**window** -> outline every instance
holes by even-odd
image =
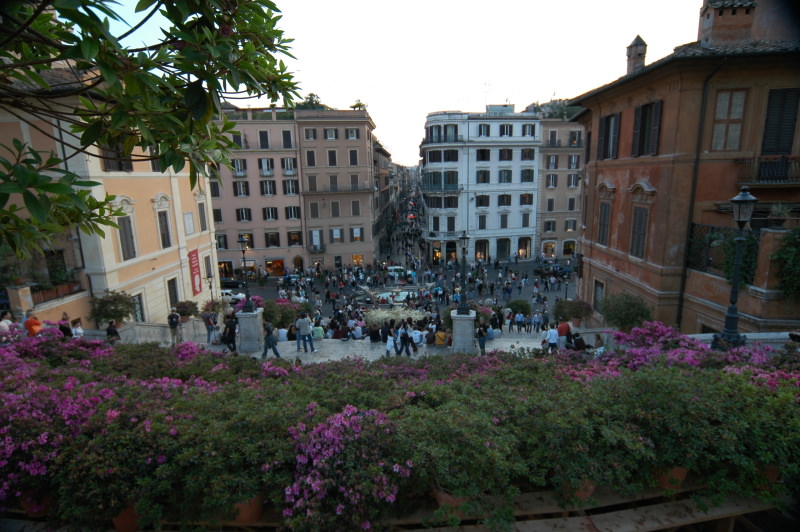
[[[133,170],[132,158],[123,156],[123,152],[121,147],[103,147],[102,152],[103,170],[107,172],[118,171],[124,171],[129,172]]]
[[[265,247],[269,248],[272,247],[280,247],[280,232],[264,232],[265,240]]]
[[[490,150],[488,149],[479,149],[477,150],[476,151],[476,160],[479,161],[490,161]]]
[[[556,188],[558,184],[558,175],[556,174],[547,174],[546,177],[546,187],[549,188]]]
[[[458,151],[456,150],[445,150],[443,154],[443,160],[446,162],[457,162],[458,160]]]
[[[133,228],[132,227],[132,219],[130,215],[117,217],[118,231],[123,261],[129,260],[136,257],[136,252]]]
[[[654,155],[658,153],[658,146],[661,111],[661,101],[657,101],[635,108],[631,156]]]
[[[200,231],[208,231],[208,226],[206,212],[205,203],[198,203],[198,215],[200,226]]]
[[[282,141],[283,149],[291,149],[293,148],[292,139],[292,135],[290,130],[283,130],[282,133]]]
[[[263,196],[272,196],[276,195],[276,184],[274,180],[260,180],[260,194]]]
[[[285,209],[286,219],[293,220],[300,219],[301,213],[299,206],[286,206]]]
[[[356,217],[361,215],[360,210],[360,201],[356,200],[352,200],[351,203],[351,216]]]
[[[511,183],[512,181],[512,171],[509,169],[503,169],[499,170],[499,182],[502,183]]]
[[[549,134],[548,145],[552,147],[560,146],[560,144],[558,140],[558,131],[556,130],[549,130]]]
[[[558,162],[559,156],[555,154],[552,154],[547,156],[546,167],[548,169],[558,169]]]
[[[427,154],[429,163],[434,163],[441,162],[442,160],[442,152],[439,150],[432,150],[434,151],[429,151]]]
[[[478,218],[478,229],[483,230],[487,229],[487,216],[485,215],[479,215]]]
[[[440,219],[437,215],[432,218],[433,224],[433,228],[432,226],[433,231],[439,231],[440,229]]]
[[[287,231],[287,238],[289,246],[302,246],[303,244],[301,231]]]
[[[232,142],[239,148],[243,148],[243,141],[242,134],[237,132],[238,133],[232,133],[231,138]]]
[[[554,220],[547,220],[543,222],[543,228],[544,232],[555,232],[556,228],[556,224]]]
[[[311,150],[307,150],[309,151],[306,151],[306,163],[308,167],[314,167],[316,166],[316,162],[315,151]]]
[[[358,140],[359,138],[359,129],[357,128],[347,128],[345,129],[346,135],[346,139],[349,140]]]
[[[270,158],[259,158],[258,162],[259,172],[260,176],[272,176],[274,172],[274,159]]]
[[[219,198],[220,196],[220,187],[218,182],[214,179],[213,179],[209,181],[209,188],[210,196],[213,198]]]
[[[451,232],[456,230],[455,229],[455,225],[456,219],[454,216],[448,216],[446,220],[447,224],[447,231]]]
[[[158,156],[157,148],[153,146],[148,147],[149,155],[152,159],[150,160],[151,170],[154,172],[162,172],[162,168]]]
[[[216,234],[216,238],[217,248],[223,250],[228,248],[227,241],[227,235],[223,234]]]
[[[580,166],[580,155],[574,154],[572,154],[568,156],[568,168],[571,169],[578,169]]]
[[[283,195],[295,195],[299,194],[299,181],[292,179],[287,179],[282,181],[283,191]]]
[[[794,141],[794,134],[798,112],[798,105],[800,101],[800,88],[791,88],[787,89],[777,89],[769,91],[766,120],[762,145],[762,155],[791,155]]]
[[[162,249],[165,249],[171,247],[171,237],[169,221],[169,215],[167,211],[162,210],[157,212],[157,218],[161,244]]]
[[[531,193],[522,193],[524,194],[520,194],[520,205],[533,205],[533,194]]]
[[[223,222],[222,209],[218,208],[214,208],[213,210],[212,208],[212,213],[213,221],[216,223],[221,223]]]
[[[739,151],[746,91],[742,90],[724,90],[717,93],[711,149],[715,151]]]
[[[337,151],[335,150],[328,150],[327,153],[328,162],[328,166],[332,166],[333,167],[337,166]]]
[[[566,220],[565,221],[565,231],[569,232],[573,232],[576,230],[577,224],[577,220],[575,219],[568,219]]]
[[[498,196],[498,206],[511,206],[511,195],[509,194],[503,194]]]
[[[340,205],[338,201],[331,201],[331,217],[339,217],[340,215]]]
[[[567,210],[569,211],[573,211],[575,210],[576,202],[576,198],[573,197],[569,197],[567,201]]]
[[[358,161],[358,150],[354,149],[350,149],[352,150],[349,150],[349,164],[352,166],[356,166],[359,164]]]
[[[530,227],[530,213],[526,212],[522,213],[521,214],[521,227]]]
[[[308,183],[308,190],[312,192],[318,191],[317,190],[317,176],[315,175],[309,175],[308,177],[307,175]]]
[[[458,184],[458,171],[445,171],[444,174],[444,182],[445,188],[452,190],[456,188]]]
[[[631,232],[631,237],[630,254],[639,258],[644,258],[645,254],[645,247],[647,231],[648,215],[648,210],[644,207],[633,207],[633,220]]]
[[[278,211],[277,207],[263,207],[262,210],[262,214],[263,220],[268,221],[278,221]]]
[[[481,137],[486,137],[490,136],[490,125],[488,124],[478,124],[478,136]]]
[[[513,132],[513,125],[511,124],[500,124],[500,136],[512,136]]]
[[[350,227],[350,242],[360,242],[364,240],[364,233],[362,227]]]
[[[359,176],[357,175],[350,175],[350,189],[353,191],[357,191],[359,188]]]
[[[549,198],[546,202],[546,210],[549,212],[553,212],[555,209],[555,201],[553,198]]]
[[[511,149],[500,149],[499,152],[499,160],[502,161],[511,161],[513,157],[513,153]]]
[[[252,233],[244,232],[239,234],[239,236],[244,238],[246,241],[246,248],[251,250],[254,246],[254,237]]]
[[[330,175],[329,178],[329,190],[332,191],[338,191],[338,176],[336,175]]]
[[[440,142],[442,134],[442,126],[438,125],[434,126],[427,127],[427,140],[430,142]]]
[[[618,156],[619,130],[620,126],[620,113],[616,113],[611,115],[605,116],[600,118],[598,132],[598,159],[616,159]]]
[[[292,175],[296,174],[297,162],[296,158],[292,157],[281,158],[281,167],[285,175]]]
[[[458,124],[448,124],[444,126],[445,142],[454,142],[458,140]]]
[[[336,128],[324,128],[324,133],[326,141],[327,140],[337,140],[338,138],[338,129]]]
[[[167,281],[167,288],[168,298],[170,306],[175,306],[179,300],[178,287],[176,278],[172,278]]]
[[[521,150],[521,160],[526,161],[530,161],[534,160],[535,156],[535,150],[531,148],[525,148]]]
[[[211,255],[205,255],[203,258],[204,264],[205,276],[208,280],[213,274],[211,259]]]
[[[604,283],[600,281],[594,280],[593,303],[593,308],[598,311],[604,299],[605,289]]]
[[[262,149],[269,149],[269,132],[267,131],[259,131],[259,148]]]
[[[579,174],[573,174],[575,173],[571,174],[568,174],[567,179],[567,186],[570,188],[574,188],[578,187],[580,183],[580,179]]]
[[[311,202],[309,205],[309,209],[310,217],[313,218],[319,218],[320,216],[320,206],[318,202]]]
[[[535,136],[535,124],[523,124],[522,127],[522,136],[528,136],[532,137]]]
[[[487,208],[490,207],[490,196],[486,195],[479,195],[477,196],[476,197],[476,206],[479,207],[483,207]]]
[[[304,136],[305,140],[309,141],[318,139],[317,138],[317,130],[314,128],[305,128],[304,131]]]
[[[569,146],[581,146],[581,131],[569,131],[568,142]]]
[[[330,239],[331,243],[340,243],[344,242],[343,237],[343,233],[341,228],[331,228],[329,231],[330,235]]]
[[[186,235],[190,235],[195,233],[194,217],[192,212],[188,212],[183,214],[184,222],[184,230]]]
[[[597,242],[602,245],[608,246],[609,242],[610,229],[611,207],[610,202],[604,201],[599,203],[599,214],[598,227]]]
[[[236,220],[239,222],[247,222],[252,221],[251,208],[237,208],[236,211]]]
[[[481,184],[486,184],[490,183],[490,170],[486,169],[476,170],[476,183]]]
[[[532,169],[522,169],[521,172],[521,182],[525,183],[527,182],[532,183],[534,180],[534,170]]]
[[[249,196],[249,182],[245,181],[237,181],[233,183],[234,197],[244,197]]]
[[[444,198],[444,203],[443,207],[446,208],[458,208],[458,196],[448,196]]]
[[[503,229],[508,228],[508,214],[500,214],[500,228]]]
[[[246,159],[232,159],[232,165],[233,177],[246,177],[247,163]]]
[[[323,233],[320,229],[309,230],[309,240],[312,247],[316,250],[321,250],[323,243],[323,239],[322,237]]]

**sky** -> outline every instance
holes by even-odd
[[[699,12],[704,0],[572,0],[568,2],[537,0],[402,0],[275,0],[283,16],[278,25],[293,42],[290,46],[296,59],[285,60],[300,86],[300,94],[316,93],[325,105],[344,110],[361,99],[377,127],[374,132],[397,164],[416,166],[427,113],[448,110],[483,112],[487,104],[511,103],[519,113],[530,103],[572,98],[623,76],[626,70],[626,48],[638,34],[647,42],[647,65],[671,53],[675,47],[696,40]],[[270,102],[252,101],[252,107],[265,106]],[[124,4],[136,4],[131,0],[119,0]],[[244,100],[235,104],[248,106]]]

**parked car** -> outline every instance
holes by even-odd
[[[222,296],[231,296],[231,301],[230,303],[232,306],[237,304],[246,298],[246,295],[242,293],[236,293],[232,290],[228,289],[224,289],[220,291]]]
[[[245,287],[245,282],[241,280],[232,278],[221,278],[220,283],[220,287],[223,289],[237,289]]]

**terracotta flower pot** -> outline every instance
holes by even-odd
[[[688,473],[688,468],[678,466],[668,469],[661,469],[656,472],[656,481],[659,488],[664,489],[676,489],[681,487]]]
[[[139,515],[136,513],[134,503],[129,503],[117,516],[112,519],[116,532],[136,532],[139,528],[138,523],[139,519]]]
[[[246,525],[255,523],[260,519],[263,512],[263,499],[259,494],[247,500],[234,505],[237,513],[234,522],[238,524]]]
[[[574,494],[575,498],[582,501],[587,499],[592,496],[595,490],[595,486],[593,482],[589,480],[585,480],[581,482],[579,487],[575,490]]]
[[[466,503],[468,499],[464,497],[459,497],[446,492],[441,489],[435,488],[433,494],[437,503],[440,508],[447,507],[452,511],[454,515],[460,519],[464,519],[464,513],[460,511],[461,507]]]

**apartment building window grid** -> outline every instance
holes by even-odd
[[[330,205],[331,209],[331,217],[339,217],[340,215],[340,203],[337,201],[331,201]]]
[[[269,131],[265,131],[261,130],[263,131],[259,131],[259,148],[262,149],[269,149]]]
[[[252,221],[251,208],[237,208],[235,212],[236,212],[236,218],[237,222],[248,222]]]
[[[568,219],[566,220],[565,221],[565,231],[569,232],[573,232],[576,230],[577,224],[577,220],[575,219]]]
[[[327,153],[328,162],[328,166],[332,167],[336,167],[337,165],[337,151],[335,150],[328,150]]]
[[[512,161],[513,159],[513,153],[512,149],[504,148],[503,148],[499,150],[499,160],[502,161]]]
[[[358,227],[350,227],[350,242],[362,242],[364,239],[364,232],[362,227],[356,226]]]
[[[550,198],[546,200],[546,211],[551,212],[555,211],[555,200],[554,198]]]
[[[355,200],[351,201],[351,216],[356,217],[361,215],[360,208],[360,201],[358,200]]]
[[[306,151],[306,163],[308,167],[315,167],[316,165],[316,155],[315,151],[311,150],[307,150],[309,151]]]
[[[233,183],[234,195],[236,197],[247,197],[250,195],[249,186],[249,182],[245,181],[237,181]]]
[[[478,229],[481,230],[485,230],[487,227],[487,216],[485,215],[479,215],[478,218]]]
[[[499,171],[499,183],[511,183],[512,181],[512,170],[508,169],[502,169],[500,170]]]
[[[283,187],[283,191],[284,195],[295,195],[299,194],[299,181],[295,179],[285,179],[282,183]]]
[[[300,219],[301,215],[301,211],[299,206],[287,206],[285,208],[286,218],[289,220],[295,220]]]
[[[358,161],[358,150],[354,149],[350,149],[352,150],[349,150],[349,162],[350,166],[356,166],[359,164]]]
[[[263,207],[262,210],[262,214],[263,220],[268,221],[277,221],[279,218],[278,211],[278,207]]]
[[[207,231],[208,227],[205,203],[198,203],[198,215],[200,226],[201,232]]]
[[[600,118],[598,134],[598,159],[614,159],[618,158],[619,138],[620,121],[621,113],[617,113],[606,116]]]
[[[209,182],[209,193],[212,198],[219,198],[220,196],[220,188],[219,184],[216,180],[212,178]]]
[[[647,232],[648,214],[648,208],[635,206],[633,209],[633,221],[631,231],[631,237],[630,254],[635,257],[640,258],[644,258]]]
[[[476,198],[476,207],[481,207],[486,208],[490,207],[490,196],[488,195],[478,195]]]
[[[232,160],[233,176],[238,178],[242,177],[246,177],[247,163],[246,159],[237,158]]]
[[[547,174],[546,179],[546,187],[549,188],[556,188],[558,185],[558,175],[556,174]]]
[[[476,171],[476,184],[490,184],[490,170],[486,169],[480,169]]]
[[[557,154],[551,154],[547,156],[546,170],[547,169],[558,169],[559,157]]]
[[[216,239],[217,249],[219,249],[224,250],[228,248],[227,239],[227,235],[225,234],[216,234]]]
[[[500,219],[500,229],[504,229],[508,228],[508,214],[502,213],[504,214],[500,214],[499,221]]]
[[[353,191],[357,191],[359,187],[358,179],[358,175],[356,174],[351,174],[350,177],[350,190]]]
[[[485,162],[486,161],[490,161],[491,159],[491,154],[490,156],[491,151],[488,149],[481,148],[476,150],[476,160]]]
[[[523,124],[522,127],[522,136],[527,136],[531,137],[535,136],[535,124]]]
[[[478,124],[478,136],[481,137],[486,137],[490,136],[490,124]]]
[[[261,176],[272,176],[274,172],[274,158],[259,158],[258,160],[259,172]]]
[[[118,171],[122,171],[129,172],[133,170],[133,163],[131,158],[123,156],[121,148],[106,147],[102,149],[103,163],[103,170],[107,172]]]
[[[276,184],[274,180],[260,180],[260,194],[263,196],[272,196],[276,195]]]
[[[302,246],[303,244],[302,236],[302,232],[297,230],[291,230],[287,232],[287,240],[289,246]]]
[[[635,108],[634,113],[634,121],[632,139],[632,146],[631,155],[635,157],[643,155],[656,155],[658,152],[658,146],[660,123],[661,109],[662,105],[661,101],[657,101]]]
[[[713,129],[711,150],[716,151],[738,151],[740,147],[741,134],[743,122],[746,97],[746,90],[721,90],[717,92]]]
[[[525,228],[530,227],[530,213],[526,212],[522,212],[524,213],[521,213],[521,227]]]
[[[506,136],[513,136],[513,124],[500,124],[500,135],[501,137]]]
[[[171,235],[169,217],[169,213],[164,210],[157,211],[158,226],[162,250],[172,246],[171,239]]]
[[[324,135],[326,140],[337,140],[338,138],[338,129],[336,128],[325,128],[324,131]]]
[[[304,131],[304,136],[305,140],[310,141],[317,140],[317,130],[314,128],[305,128]]]
[[[223,222],[222,209],[218,208],[214,208],[213,210],[212,208],[212,214],[214,223],[221,223]]]
[[[545,220],[543,223],[543,228],[544,232],[548,233],[555,232],[556,230],[556,224],[555,220]]]
[[[576,198],[574,197],[569,197],[567,201],[567,210],[570,211],[574,211],[576,207]]]
[[[568,174],[567,177],[567,184],[568,188],[576,188],[579,186],[580,182],[580,178],[579,174],[572,173],[574,174]]]
[[[535,150],[531,148],[523,148],[520,152],[520,159],[523,161],[533,161],[535,158]]]
[[[597,240],[600,245],[608,246],[609,242],[610,231],[611,205],[609,201],[603,201],[599,203],[599,210],[598,233]]]
[[[528,205],[533,205],[533,194],[531,193],[524,193],[519,196],[520,200],[520,204],[521,206]]]
[[[359,129],[357,128],[346,128],[346,136],[347,140],[358,140],[359,138]]]
[[[309,205],[309,210],[310,218],[311,218],[315,219],[320,217],[320,207],[318,202],[311,202]]]
[[[521,170],[521,182],[524,183],[532,183],[534,180],[534,176],[535,174],[533,169],[526,168]]]
[[[570,154],[568,157],[568,169],[578,169],[580,166],[580,155],[574,154]]]
[[[330,239],[331,243],[344,243],[343,232],[341,228],[331,228],[329,231],[330,235]]]
[[[509,194],[502,194],[498,196],[498,206],[502,207],[505,206],[511,206],[511,195]]]
[[[136,257],[135,234],[133,230],[133,226],[132,217],[129,215],[117,217],[118,231],[121,250],[122,260],[125,261],[132,259]]]
[[[265,247],[269,248],[274,247],[280,247],[280,233],[272,231],[272,232],[264,232],[265,242]]]

